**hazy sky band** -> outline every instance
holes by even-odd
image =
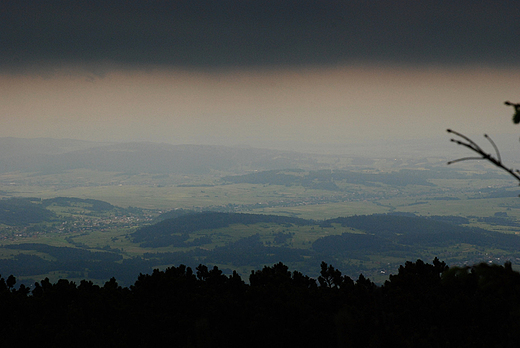
[[[155,65],[186,68],[259,67],[297,65],[318,65],[322,66],[364,62],[409,65],[459,65],[474,64],[498,67],[519,65],[520,2],[516,1],[328,1],[301,0],[297,1],[266,0],[260,1],[229,0],[205,1],[8,1],[0,2],[0,69],[15,72],[23,68],[103,63],[137,66]]]
[[[148,141],[174,143],[245,145],[301,150],[303,143],[313,145],[370,144],[408,138],[449,137],[444,130],[451,128],[465,133],[514,134],[510,149],[517,145],[518,129],[511,124],[512,109],[503,105],[505,100],[520,102],[520,1],[435,0],[313,1],[256,0],[174,1],[37,1],[1,0],[0,5],[0,136],[66,138],[107,141]]]

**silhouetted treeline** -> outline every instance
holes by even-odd
[[[448,268],[445,263],[435,259],[431,265],[422,261],[406,262],[383,286],[377,286],[361,274],[355,281],[328,264],[322,263],[319,278],[313,279],[297,271],[292,272],[281,262],[251,273],[247,284],[236,272],[227,277],[221,270],[200,265],[194,270],[183,265],[140,275],[131,287],[121,287],[113,277],[101,287],[83,279],[79,284],[62,279],[53,284],[47,279],[37,282],[32,289],[23,285],[16,289],[14,276],[0,279],[0,335],[5,346],[21,345],[92,347],[164,346],[189,347],[440,347],[516,347],[520,337],[520,275],[507,263],[503,266],[482,264],[463,268]]]

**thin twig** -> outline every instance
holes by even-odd
[[[476,143],[466,136],[462,134],[457,132],[450,129],[446,129],[448,133],[452,133],[462,138],[467,141],[469,142],[468,146],[470,146],[470,145],[476,149],[483,152],[483,151]],[[456,142],[460,142],[457,140],[452,139],[452,141]]]
[[[459,162],[467,160],[480,160],[483,158],[481,157],[464,157],[466,158],[462,158],[455,160],[450,161],[446,164],[450,165],[448,164],[453,164]]]
[[[492,145],[494,148],[496,152],[498,161],[501,162],[501,158],[498,148],[492,139],[486,134],[484,134],[484,137],[489,140],[489,141]]]

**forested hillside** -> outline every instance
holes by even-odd
[[[11,225],[28,225],[32,223],[39,223],[51,220],[57,216],[52,212],[48,210],[41,204],[34,204],[28,199],[11,199],[7,200],[0,200],[0,224]]]
[[[378,286],[362,275],[353,280],[331,265],[322,262],[318,278],[313,279],[280,263],[250,272],[247,284],[236,272],[228,276],[216,267],[210,268],[200,265],[194,269],[182,265],[139,275],[131,287],[121,287],[114,278],[100,286],[84,280],[78,283],[62,279],[53,284],[46,278],[30,289],[24,286],[16,287],[16,279],[12,276],[0,279],[0,310],[7,315],[0,316],[0,331],[4,345],[9,346],[18,344],[86,347],[103,347],[126,346],[155,347],[159,346],[194,347],[216,346],[223,347],[387,347],[513,347],[520,338],[520,274],[512,270],[510,262],[502,266],[481,264],[463,268],[449,267],[435,258],[432,265],[419,260],[405,263],[384,285]]]
[[[299,226],[315,224],[313,221],[296,218],[273,215],[253,214],[243,214],[212,212],[204,212],[197,214],[187,214],[171,219],[167,219],[151,226],[142,228],[132,234],[133,241],[144,246],[156,247],[173,245],[181,243],[188,239],[190,233],[203,230],[213,230],[227,227],[233,224],[251,225],[261,223],[271,223],[281,225],[295,225]]]
[[[322,261],[334,264],[343,269],[346,274],[352,277],[360,273],[382,282],[397,271],[401,259],[421,259],[442,254],[450,264],[471,264],[483,258],[484,253],[492,253],[494,263],[519,258],[520,236],[465,226],[469,220],[456,216],[441,216],[424,217],[382,214],[343,217],[318,221],[284,216],[237,213],[178,211],[163,215],[159,222],[112,237],[104,227],[96,235],[112,243],[102,244],[90,235],[91,231],[66,237],[67,245],[55,246],[34,242],[6,244],[0,250],[3,254],[12,256],[0,259],[0,274],[12,273],[26,284],[39,280],[43,275],[58,274],[63,278],[86,279],[105,281],[111,277],[116,277],[122,285],[129,286],[140,273],[150,273],[155,268],[183,264],[193,268],[202,263],[210,266],[217,265],[228,275],[237,270],[243,275],[254,269],[258,269],[270,264],[281,262],[312,277],[318,276],[316,269]],[[113,206],[96,201],[59,198],[45,201],[34,205],[51,207],[59,203],[59,208],[104,212]],[[84,241],[90,241],[99,247],[89,247]],[[138,250],[142,252],[131,254],[127,250]]]

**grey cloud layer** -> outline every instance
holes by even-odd
[[[17,71],[30,67],[82,64],[112,63],[133,66],[159,65],[202,68],[302,65],[330,65],[354,62],[413,64],[482,64],[496,66],[516,66],[520,64],[520,2],[495,0],[489,1],[462,0],[458,1],[426,0],[379,1],[273,0],[260,0],[108,1],[18,1],[5,0],[0,3],[0,69],[4,71]]]

